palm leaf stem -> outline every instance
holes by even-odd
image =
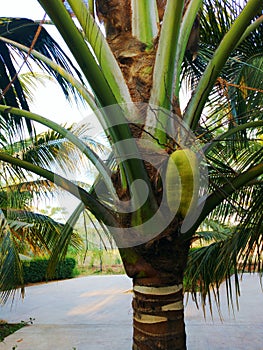
[[[195,90],[195,94],[191,98],[186,108],[184,116],[184,120],[189,127],[193,130],[195,130],[198,124],[202,112],[208,97],[213,88],[216,81],[224,65],[228,59],[231,53],[236,47],[240,40],[240,37],[247,31],[248,24],[263,6],[262,1],[260,0],[249,0],[241,13],[236,19],[227,33],[226,33],[215,52],[199,82]]]
[[[66,80],[74,87],[89,105],[94,112],[95,113],[99,106],[98,105],[93,95],[89,92],[87,88],[69,73],[62,67],[55,62],[39,52],[35,50],[31,50],[26,46],[14,41],[4,37],[0,37],[0,40],[17,48],[25,52],[29,53],[36,58],[44,62],[48,65],[55,71],[61,75]]]
[[[152,93],[151,92],[150,104],[163,107],[170,111],[171,103],[173,97],[175,61],[181,22],[184,0],[168,0],[167,3],[162,25],[158,47],[156,55],[156,59],[154,67]],[[174,45],[170,45],[172,41]]]
[[[101,160],[93,150],[67,129],[64,128],[51,120],[34,113],[19,109],[20,108],[15,108],[4,105],[0,105],[0,111],[4,113],[12,113],[17,116],[24,117],[28,119],[33,120],[42,124],[54,130],[70,141],[83,152],[94,165],[102,175],[105,182],[109,190],[113,196],[117,196],[115,190],[111,181],[111,171],[107,167]]]
[[[102,204],[82,188],[76,185],[72,182],[65,178],[49,170],[45,169],[33,164],[11,156],[3,152],[0,152],[0,160],[7,162],[13,165],[13,166],[17,166],[45,178],[70,193],[74,196],[82,201],[88,210],[90,210],[97,218],[103,220],[107,225],[114,226],[118,225],[114,216],[113,212],[108,208]]]
[[[97,63],[95,58],[85,41],[79,30],[74,23],[70,15],[64,6],[62,1],[58,0],[39,0],[40,5],[43,7],[56,26],[65,41],[90,84],[91,87],[103,107],[109,105],[117,103],[116,99],[113,94],[100,68]]]
[[[236,47],[238,47],[247,37],[249,35],[260,26],[263,22],[263,15],[260,16],[260,17],[255,20],[252,24],[250,24],[244,33],[241,37],[239,42],[237,43]]]
[[[149,191],[149,201],[156,207],[156,201],[152,190],[151,185],[137,146],[135,141],[132,136],[127,120],[122,109],[118,104],[118,102],[94,56],[88,46],[63,4],[60,0],[38,0],[41,5],[46,11],[54,23],[64,39],[83,72],[102,107],[113,105],[115,106],[114,110],[107,108],[107,115],[104,120],[104,126],[105,133],[109,135],[111,141],[114,145],[117,157],[122,160],[119,166],[124,169],[125,175],[127,179],[129,186],[137,179],[141,179],[147,184]],[[138,197],[138,202],[143,203],[146,198],[141,198],[140,190],[135,192],[134,197]],[[126,155],[132,152],[135,157],[127,159]],[[119,142],[130,139],[128,147],[126,142]]]
[[[83,30],[84,34],[92,48],[97,58],[102,72],[106,80],[118,103],[125,103],[132,102],[129,91],[124,79],[123,75],[117,62],[102,32],[86,5],[82,0],[67,0],[71,7]]]
[[[156,0],[150,0],[146,1],[138,0],[131,0],[132,16],[132,32],[133,36],[137,38],[141,42],[147,45],[147,48],[150,49],[153,45],[153,39],[157,36],[158,30],[157,25],[159,21],[157,11]]]
[[[118,102],[94,56],[81,33],[74,23],[70,15],[64,6],[62,1],[58,0],[39,0],[41,6],[45,9],[57,28],[68,46],[88,81],[93,91],[101,106],[104,107],[118,104]],[[107,130],[110,134],[114,144],[123,139],[130,138],[131,134],[130,130],[127,124],[127,121],[122,112],[120,107],[118,113],[112,113],[105,118],[104,125],[106,124]],[[122,154],[121,149],[118,153]]]
[[[103,110],[99,109],[99,103],[96,99],[84,85],[80,82],[71,74],[58,64],[44,55],[39,52],[35,50],[32,50],[31,53],[35,58],[44,62],[48,65],[55,71],[59,74],[72,85],[89,105],[92,110],[98,119],[101,125],[107,128],[107,126],[105,126],[105,122],[106,118],[103,114]],[[21,44],[9,39],[0,36],[0,40],[1,40],[13,46],[18,48],[23,51],[29,52],[29,48]]]
[[[175,60],[177,52],[178,41],[182,16],[184,1],[182,0],[168,0],[167,3],[162,25],[153,73],[153,81],[150,100],[150,104],[154,106],[159,106],[164,108],[170,112],[172,104],[175,84]],[[161,144],[166,144],[166,134],[163,129],[167,124],[169,117],[164,113],[159,113],[156,124],[155,136]],[[152,122],[147,119],[145,125],[150,125],[152,128]],[[170,45],[172,41],[174,45]]]
[[[202,3],[202,0],[191,0],[188,5],[185,13],[182,19],[178,41],[176,54],[175,65],[175,72],[176,76],[175,83],[175,96],[179,99],[180,80],[183,60],[185,56],[185,53],[189,37],[195,20]]]

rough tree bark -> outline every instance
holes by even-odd
[[[189,243],[182,240],[178,237],[174,228],[170,227],[161,238],[157,238],[153,241],[139,246],[127,249],[120,250],[127,275],[133,279],[133,289],[134,293],[133,304],[133,324],[134,328],[133,341],[133,350],[153,350],[157,349],[168,350],[179,350],[186,349],[186,339],[184,319],[183,292],[183,274],[186,264],[189,247]]]

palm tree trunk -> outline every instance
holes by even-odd
[[[183,284],[169,285],[169,281],[167,281],[167,286],[157,286],[153,287],[138,285],[135,280],[133,288],[134,293],[133,306],[134,313],[133,320],[134,333],[133,338],[133,350],[155,350],[159,349],[166,350],[181,350],[186,349],[186,339],[184,319],[183,294]]]
[[[119,249],[127,275],[133,279],[133,288],[134,296],[132,305],[133,307],[133,335],[133,350],[186,350],[186,337],[184,319],[183,288],[183,276],[187,261],[190,242],[184,240],[176,234],[175,230],[171,230],[164,235],[164,233],[151,242],[136,247]]]

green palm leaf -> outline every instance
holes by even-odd
[[[227,298],[229,303],[233,300],[232,292],[233,288],[232,284],[233,282],[236,295],[239,296],[239,283],[238,274],[245,271],[262,273],[262,257],[263,251],[262,228],[263,217],[262,210],[262,183],[253,187],[249,192],[249,201],[247,201],[247,206],[241,211],[239,219],[240,223],[231,229],[226,230],[224,235],[218,236],[215,231],[210,231],[210,237],[214,242],[209,245],[194,249],[190,252],[187,270],[186,271],[186,280],[189,281],[187,288],[191,292],[197,297],[196,290],[200,290],[202,304],[205,305],[207,301],[211,299],[211,293],[215,294],[218,308],[220,304],[219,293],[219,287],[222,281],[226,280],[227,286]],[[234,273],[235,279],[230,278]],[[199,235],[203,238],[202,231]]]
[[[0,86],[5,95],[4,100],[6,105],[10,105],[14,107],[21,107],[26,110],[29,110],[28,104],[20,82],[17,76],[19,72],[13,63],[13,55],[16,54],[26,61],[29,66],[30,63],[28,58],[20,51],[13,48],[12,46],[1,41],[0,44],[1,53],[0,64],[1,77],[0,82]],[[0,20],[0,36],[11,39],[29,47],[31,46],[40,25],[31,20],[22,18],[2,18]],[[80,79],[80,74],[71,61],[43,27],[41,30],[38,34],[38,39],[34,44],[34,48],[65,68],[70,72],[76,74]],[[68,97],[70,92],[74,94],[76,92],[69,83],[59,74],[43,62],[32,58],[37,63],[45,70],[54,77],[61,87],[65,95]],[[21,118],[14,118],[14,124],[11,119],[6,114],[5,116],[10,124],[10,130],[12,130],[12,125],[14,126],[18,125],[21,130]],[[32,134],[32,123],[28,120],[25,121],[29,132]]]
[[[2,211],[0,209],[0,238],[1,242],[0,247],[0,289],[1,293],[0,300],[0,304],[5,303],[8,298],[15,293],[15,288],[23,285],[23,280],[22,265],[18,253],[16,249],[10,229],[8,224]],[[24,288],[22,287],[21,291],[23,296]]]

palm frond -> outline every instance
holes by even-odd
[[[23,285],[23,276],[22,265],[12,236],[11,231],[3,212],[0,209],[0,242],[1,240],[0,249],[0,292],[1,290],[0,299],[0,304],[5,303],[10,296],[15,294],[15,288]],[[24,290],[22,286],[21,292],[24,293]]]
[[[32,102],[34,101],[34,93],[36,90],[38,86],[38,84],[45,86],[47,82],[53,82],[55,81],[53,77],[47,74],[42,73],[38,72],[26,72],[28,73],[23,73],[19,74],[19,80],[24,93],[25,97],[27,101]]]
[[[0,274],[0,285],[1,295],[0,302],[5,303],[8,298],[15,293],[16,288],[21,288],[22,296],[24,291],[23,282],[23,273],[22,264],[20,258],[20,254],[26,254],[32,256],[48,256],[53,248],[61,238],[61,236],[65,231],[64,225],[43,214],[33,212],[28,210],[9,208],[6,214],[0,209],[1,216],[0,245],[0,259],[1,263]],[[77,232],[72,230],[70,237],[69,237],[64,251],[65,255],[70,244],[77,251],[83,247],[83,241]]]
[[[8,219],[10,227],[18,245],[23,242],[27,242],[27,248],[31,249],[31,254],[36,255],[49,255],[51,251],[54,247],[57,241],[62,234],[65,225],[57,221],[46,215],[27,210],[10,209],[8,212]],[[66,248],[66,253],[69,245],[73,246],[77,251],[81,248],[83,243],[81,238],[78,233],[74,230],[71,235]]]
[[[3,146],[2,150],[9,154],[21,159],[46,168],[50,168],[56,161],[64,169],[74,169],[73,160],[67,152],[73,147],[70,143],[66,144],[65,138],[55,131],[47,131],[47,132],[37,135],[33,138],[24,140],[16,141],[10,140]],[[26,181],[26,173],[18,168],[11,165],[6,164],[3,165],[4,169],[0,176],[1,181],[10,185],[11,183],[16,184],[19,177],[20,181]]]
[[[259,272],[262,276],[263,260],[263,238],[262,234],[263,224],[262,204],[263,188],[262,183],[258,183],[249,191],[250,197],[249,209],[244,208],[240,216],[239,224],[231,228],[219,239],[211,233],[214,242],[208,245],[190,251],[189,259],[186,274],[186,278],[188,282],[187,288],[193,295],[198,303],[197,296],[200,295],[202,305],[205,307],[207,300],[211,308],[212,295],[214,295],[218,308],[220,308],[219,285],[226,280],[227,290],[227,297],[228,303],[233,305],[233,290],[235,290],[236,300],[238,303],[239,289],[239,274],[245,271],[252,272]],[[200,294],[195,292],[200,290]]]
[[[8,18],[0,17],[0,36],[11,39],[32,48],[32,43],[34,43],[34,48],[59,64],[73,74],[75,74],[81,79],[80,73],[74,66],[69,58],[43,27],[38,32],[39,24],[31,20],[23,18]],[[4,104],[16,107],[20,107],[29,111],[27,100],[18,76],[20,67],[16,68],[14,57],[15,53],[20,60],[21,64],[26,63],[30,67],[30,59],[23,52],[16,49],[13,46],[1,41],[0,43],[1,53],[0,63],[1,77],[0,86],[3,92]],[[71,84],[66,81],[63,77],[42,61],[35,59],[33,55],[31,59],[52,76],[54,77],[61,87],[66,97],[69,97],[69,93],[75,94],[75,91]],[[15,117],[13,126],[18,126],[20,131],[22,128],[21,119]],[[31,135],[33,130],[31,121],[25,120],[29,132]],[[7,113],[5,116],[11,124],[12,120]],[[35,41],[36,35],[38,39]]]
[[[235,249],[238,253],[238,260],[239,268],[243,271],[255,272],[256,271],[262,273],[263,263],[263,205],[262,201],[263,195],[263,185],[262,181],[255,185],[250,193],[250,201],[247,206],[246,210],[244,210],[241,220],[234,233],[232,240],[230,241],[227,249],[230,251]]]
[[[209,305],[211,314],[213,314],[212,305],[212,301],[214,297],[218,309],[220,313],[220,301],[219,288],[222,282],[226,280],[227,291],[226,298],[227,296],[228,305],[234,307],[233,300],[234,302],[234,293],[236,296],[236,301],[238,301],[239,291],[237,260],[236,251],[235,251],[228,255],[224,253],[224,263],[222,263],[222,253],[227,245],[228,240],[217,241],[201,248],[190,250],[188,264],[185,273],[187,283],[186,288],[192,295],[198,306],[201,303],[205,315],[205,305]],[[232,278],[231,278],[234,274],[234,287]]]
[[[210,219],[204,220],[204,221],[197,232],[193,240],[197,239],[202,243],[206,244],[211,243],[215,241],[221,241],[229,237],[233,229],[229,226],[224,223],[221,223],[218,219],[216,222],[216,220],[212,218]]]
[[[63,228],[52,249],[50,261],[47,272],[49,276],[52,276],[55,272],[56,267],[59,260],[63,259],[66,255],[69,245],[72,239],[72,236],[74,232],[74,227],[80,216],[83,211],[84,211],[85,207],[81,201],[69,218]]]

